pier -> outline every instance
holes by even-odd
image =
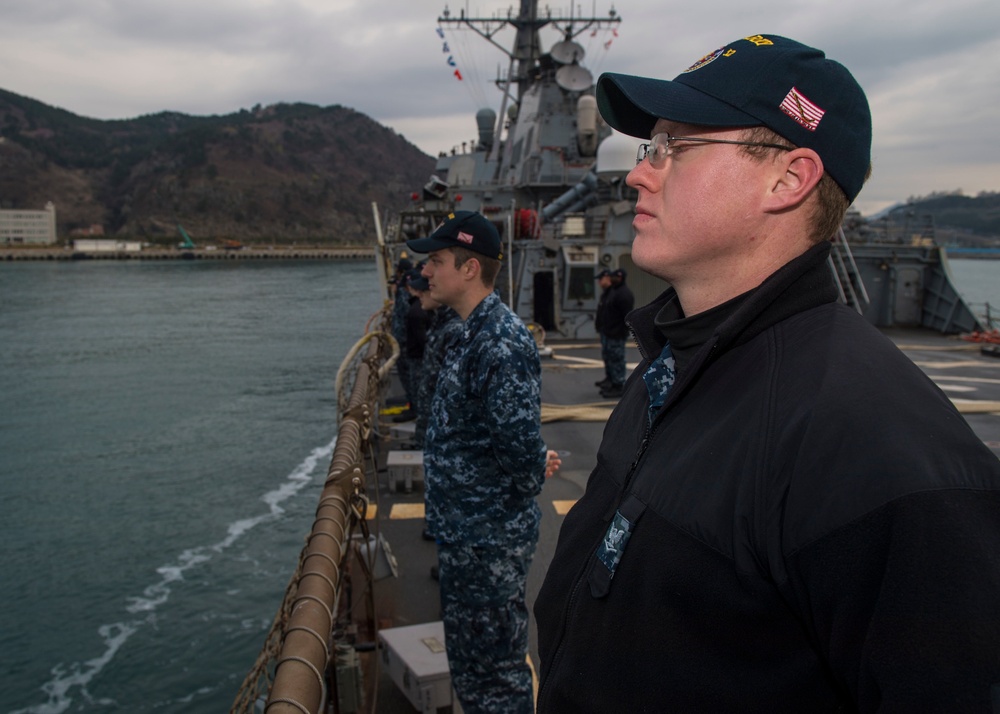
[[[147,260],[209,260],[232,261],[267,260],[371,260],[374,254],[372,246],[314,246],[250,246],[239,249],[229,249],[206,247],[183,249],[153,247],[135,251],[81,251],[66,247],[26,247],[0,248],[0,261],[58,261],[81,260],[119,260],[124,261]]]

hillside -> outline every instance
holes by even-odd
[[[40,209],[50,200],[56,205],[59,238],[97,223],[107,234],[156,242],[175,242],[178,222],[196,239],[286,242],[370,243],[374,236],[371,202],[376,201],[382,211],[400,209],[433,172],[434,160],[396,133],[355,110],[339,106],[322,107],[304,104],[282,104],[220,116],[200,117],[168,112],[126,120],[103,121],[85,118],[0,89],[0,208]]]
[[[940,242],[971,246],[993,245],[1000,241],[1000,192],[983,192],[974,197],[964,196],[961,191],[933,193],[927,196],[910,198],[905,204],[893,208],[890,213],[898,220],[907,217],[919,222],[929,216],[932,220]]]

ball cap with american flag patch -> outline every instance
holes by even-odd
[[[671,81],[611,73],[602,74],[597,83],[597,102],[604,120],[616,130],[635,137],[648,138],[658,119],[707,127],[766,126],[797,146],[813,149],[822,159],[825,169],[853,202],[862,188],[870,164],[872,129],[870,110],[864,91],[847,69],[818,50],[777,35],[755,35],[735,41],[702,58]]]
[[[501,260],[503,256],[499,232],[493,223],[480,213],[462,210],[450,213],[442,224],[438,226],[430,236],[423,238],[410,240],[405,243],[415,253],[428,253],[450,247],[462,247],[490,258]]]

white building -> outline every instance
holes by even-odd
[[[91,253],[101,253],[140,252],[142,248],[141,241],[128,241],[112,239],[75,239],[73,242],[73,247],[75,251]]]
[[[56,230],[56,211],[52,202],[48,202],[43,211],[19,210],[0,210],[0,245],[50,245],[55,243],[57,239]]]

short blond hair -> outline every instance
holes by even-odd
[[[850,203],[845,192],[825,170],[823,176],[816,188],[817,199],[811,217],[812,231],[809,237],[816,243],[833,238],[842,224]],[[798,148],[779,134],[764,126],[746,128],[743,133],[742,140],[753,142],[782,144],[794,148]],[[781,149],[756,146],[741,146],[741,150],[753,159],[761,161],[766,157],[776,155]],[[867,181],[871,174],[870,163],[863,181]]]

